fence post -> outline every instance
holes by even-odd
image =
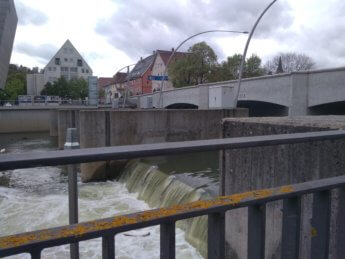
[[[69,211],[69,223],[72,224],[78,223],[78,197],[77,174],[77,170],[76,165],[67,165],[68,173],[68,189]],[[63,149],[79,149],[80,147],[77,137],[77,128],[68,128],[66,135],[66,142]],[[71,243],[70,248],[70,255],[71,259],[79,259],[79,247],[78,243]]]

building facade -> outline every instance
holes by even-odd
[[[68,39],[52,58],[49,62],[44,69],[44,85],[48,82],[54,83],[58,78],[63,77],[67,80],[75,79],[80,78],[88,79],[88,76],[92,76],[92,70],[90,67],[76,49]]]
[[[11,56],[13,45],[16,30],[18,21],[18,19],[15,7],[13,0],[1,0],[0,3],[0,89],[4,89],[6,81],[8,72],[9,64]]]
[[[138,95],[142,94],[151,93],[152,91],[152,82],[153,81],[149,80],[149,76],[151,76],[153,64],[155,57],[155,52],[154,54],[149,56],[145,58],[141,58],[130,73],[129,76],[129,94],[132,95]]]
[[[34,95],[39,95],[45,84],[49,82],[52,83],[58,80],[61,76],[68,80],[80,78],[84,78],[87,82],[89,76],[92,76],[92,70],[85,60],[83,58],[69,40],[67,40],[58,51],[52,58],[45,67],[42,74],[33,74],[27,76],[27,90],[28,94],[31,93]]]

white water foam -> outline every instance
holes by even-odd
[[[3,173],[10,178],[10,188],[0,186],[0,230],[1,236],[63,225],[68,224],[68,204],[66,176],[59,174],[60,169],[55,167],[27,169]],[[81,222],[149,209],[148,203],[137,199],[137,194],[129,193],[123,184],[116,182],[79,184],[79,217]],[[124,259],[137,258],[159,258],[159,225],[131,232],[129,236],[122,233],[115,236],[115,246],[116,258]],[[176,258],[202,258],[198,251],[185,240],[185,233],[177,227],[176,232]],[[101,239],[80,242],[80,258],[101,258]],[[41,258],[69,258],[69,245],[44,249]],[[23,254],[9,258],[31,258]]]

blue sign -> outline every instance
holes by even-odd
[[[168,80],[168,76],[156,76],[150,75],[149,77],[148,75],[148,80],[159,81],[165,80],[166,82]]]

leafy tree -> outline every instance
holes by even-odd
[[[29,68],[22,67],[18,67],[15,65],[10,65],[8,74],[7,79],[4,90],[9,101],[10,100],[14,100],[16,99],[18,95],[22,95],[26,94],[26,72]]]
[[[238,79],[242,56],[241,54],[234,54],[232,57],[228,57],[227,61],[224,61],[219,65],[215,68],[211,81],[214,82],[220,81],[233,80]],[[264,70],[261,66],[261,59],[257,55],[253,54],[251,57],[247,58],[244,65],[243,74],[243,78],[255,77],[264,75]]]
[[[289,53],[281,53],[275,56],[270,60],[267,61],[265,65],[265,69],[267,73],[272,74],[276,73],[279,63],[280,57],[283,71],[286,73],[288,73],[296,71],[300,71],[309,70],[315,67],[315,63],[312,58],[304,54],[297,53],[291,52],[287,52]]]
[[[82,78],[78,79],[73,79],[69,81],[67,81],[64,77],[60,77],[57,81],[53,82],[53,84],[49,82],[47,83],[41,92],[42,95],[47,95],[58,96],[64,98],[68,98],[77,99],[81,98],[84,99],[88,94],[87,82],[83,79]]]
[[[172,78],[172,81],[175,87],[181,87],[189,85],[198,84],[208,82],[213,69],[217,64],[217,57],[213,49],[204,42],[200,42],[195,44],[188,49],[188,54],[183,58],[177,60],[170,65],[169,70],[169,74]]]

